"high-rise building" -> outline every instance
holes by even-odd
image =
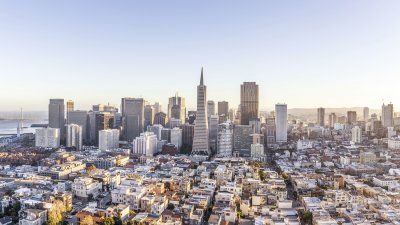
[[[173,129],[172,128],[181,126],[182,122],[181,119],[171,118],[169,121],[169,128]]]
[[[347,111],[347,123],[350,124],[356,124],[357,120],[357,115],[356,111]]]
[[[364,107],[363,110],[363,118],[366,123],[368,121],[370,116],[368,115],[370,115],[369,112],[369,108],[368,107]]]
[[[215,115],[216,114],[215,111],[215,102],[212,100],[208,100],[207,103],[207,116],[209,119],[211,115]]]
[[[65,112],[64,99],[50,99],[49,108],[49,127],[52,128],[58,128],[60,133],[60,137],[61,141],[65,140]]]
[[[155,124],[159,124],[163,126],[167,125],[166,124],[166,114],[163,112],[159,112],[155,114],[153,123]]]
[[[192,155],[197,156],[204,156],[202,157],[197,157],[201,160],[204,159],[210,155],[209,144],[209,140],[208,119],[206,114],[207,110],[207,89],[204,84],[203,75],[203,67],[201,73],[200,83],[197,87],[197,108],[195,124],[193,146]]]
[[[80,125],[74,124],[69,124],[67,125],[66,126],[66,135],[67,133],[66,140],[66,146],[69,147],[73,147],[78,151],[82,149],[82,128]]]
[[[90,112],[89,114],[89,118],[88,122],[89,126],[89,139],[91,144],[93,144],[97,145],[99,140],[99,131],[104,130],[110,129],[113,127],[114,121],[113,116],[111,113],[107,112]]]
[[[123,124],[124,138],[127,140],[132,140],[136,137],[137,137],[143,132],[144,126],[144,110],[145,102],[143,98],[122,98],[121,104],[121,108]]]
[[[334,127],[334,124],[338,122],[338,121],[337,117],[335,113],[330,113],[329,116],[329,127],[332,128]]]
[[[352,135],[352,142],[357,143],[361,143],[361,136],[362,138],[361,132],[361,128],[359,126],[355,126],[351,129]]]
[[[218,132],[217,152],[217,154],[220,156],[224,157],[228,157],[232,156],[233,144],[233,125],[231,122],[227,121],[227,122],[220,124],[219,123]]]
[[[174,96],[169,98],[168,107],[168,119],[173,118],[177,119],[181,119],[181,121],[185,121],[186,115],[186,111],[185,98],[183,97],[178,96],[178,94],[177,94]]]
[[[259,89],[258,85],[254,82],[245,82],[241,85],[240,100],[240,116],[241,114],[240,120],[240,124],[243,125],[248,125],[250,120],[254,118],[258,118],[259,110]]]
[[[147,127],[147,131],[150,132],[152,132],[157,136],[158,140],[161,140],[161,132],[163,128],[163,126],[159,124],[153,124],[155,125],[151,125]]]
[[[267,146],[272,146],[276,141],[276,128],[275,117],[267,117],[266,119],[266,123],[264,136],[266,141]]]
[[[161,140],[164,140],[168,142],[169,144],[171,141],[171,129],[167,128],[163,128],[161,131]]]
[[[218,103],[218,114],[219,116],[223,116],[223,115],[227,117],[228,117],[229,113],[229,103],[226,101],[221,101],[219,102]]]
[[[183,147],[187,150],[186,152],[190,149],[192,149],[194,134],[194,129],[195,125],[186,123],[186,124],[181,125],[182,133],[182,143]]]
[[[208,123],[209,123],[209,139],[210,143],[209,146],[212,153],[215,153],[217,148],[217,140],[218,132],[219,116],[217,115],[210,115]]]
[[[155,104],[153,104],[153,111],[154,115],[162,111],[161,104],[159,102],[155,102]]]
[[[73,111],[70,111],[69,114],[67,121],[67,124],[76,124],[80,126],[82,130],[82,141],[85,143],[89,141],[88,128],[88,112],[83,110],[77,110]]]
[[[251,125],[253,129],[253,133],[255,133],[259,134],[261,131],[261,122],[260,118],[252,118],[254,119],[250,119],[249,124],[250,125]]]
[[[180,128],[176,127],[172,129],[171,128],[170,143],[174,144],[177,148],[179,150],[181,148],[182,144],[182,130]]]
[[[345,124],[347,121],[347,117],[345,116],[338,116],[337,119],[338,123],[343,124]]]
[[[287,132],[288,128],[287,119],[287,105],[285,104],[276,104],[275,106],[275,110],[276,118],[275,116],[276,128],[276,142],[287,142]]]
[[[104,105],[102,104],[97,104],[92,106],[92,111],[97,112],[103,112],[104,110]]]
[[[229,118],[229,106],[228,102],[224,101],[220,101],[222,102],[218,102],[218,109],[219,123],[223,123],[227,121]]]
[[[120,135],[119,130],[115,129],[104,129],[106,130],[101,130],[98,132],[99,140],[99,150],[111,150],[119,147],[119,137]]]
[[[153,124],[154,114],[154,110],[152,105],[146,105],[144,109],[144,127],[146,127]]]
[[[265,156],[264,147],[264,145],[262,144],[257,143],[255,144],[251,144],[251,157],[259,160],[263,160]]]
[[[36,129],[35,136],[35,146],[37,147],[50,148],[56,148],[60,147],[60,129],[58,128],[39,128],[41,129]]]
[[[233,134],[233,148],[235,153],[238,154],[237,153],[241,156],[246,157],[250,157],[250,150],[252,142],[252,137],[251,135],[253,131],[253,129],[251,125],[234,125]]]
[[[322,127],[326,126],[325,125],[325,109],[321,107],[317,109],[317,124]]]
[[[68,121],[69,113],[69,112],[74,111],[74,102],[72,100],[68,100],[66,103],[66,107],[67,111],[66,110],[67,119]]]
[[[145,132],[140,134],[140,136],[135,138],[133,142],[133,149],[132,153],[135,154],[139,155],[152,156],[157,152],[157,137],[154,133],[150,132]]]
[[[196,113],[198,112],[194,111],[188,111],[188,123],[190,124],[194,124],[196,117]]]
[[[383,127],[387,128],[388,127],[392,127],[393,125],[393,117],[394,113],[393,108],[393,103],[392,105],[391,103],[387,105],[383,104],[382,107],[382,115],[381,119]]]

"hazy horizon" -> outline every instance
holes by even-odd
[[[209,100],[229,102],[231,108],[237,108],[240,96],[240,84],[245,81],[256,81],[260,88],[260,109],[272,109],[275,103],[284,102],[291,108],[341,107],[366,106],[379,109],[382,104],[392,102],[396,110],[400,104],[400,94],[397,89],[400,79],[400,67],[397,59],[400,54],[400,1],[387,1],[383,4],[376,1],[294,1],[286,2],[266,1],[242,2],[209,1],[195,2],[171,1],[158,3],[123,1],[118,3],[105,1],[57,2],[44,0],[39,2],[27,1],[0,1],[0,72],[3,84],[0,90],[0,111],[18,110],[22,107],[26,110],[46,110],[50,98],[61,98],[74,100],[77,109],[87,109],[94,104],[112,104],[118,107],[122,97],[142,97],[151,102],[159,101],[166,108],[168,98],[176,93],[186,98],[187,108],[196,108],[196,87],[199,82],[201,66],[205,68],[204,75]]]

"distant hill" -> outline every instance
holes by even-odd
[[[23,118],[29,120],[38,120],[42,121],[43,120],[47,120],[48,115],[47,111],[24,111],[23,114]],[[5,119],[9,120],[18,119],[20,118],[20,111],[0,111],[0,119]]]

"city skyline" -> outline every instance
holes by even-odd
[[[253,4],[193,3],[181,4],[177,1],[161,3],[159,7],[144,3],[113,4],[99,3],[94,10],[90,2],[79,4],[62,4],[62,12],[59,5],[45,1],[40,4],[26,1],[24,5],[13,2],[0,2],[0,24],[3,28],[0,32],[0,73],[5,86],[0,89],[1,102],[0,111],[17,111],[21,107],[27,110],[46,110],[48,98],[62,98],[75,100],[77,109],[86,109],[95,104],[109,102],[117,107],[122,97],[141,97],[152,102],[158,101],[166,108],[168,97],[177,92],[187,99],[187,109],[195,109],[196,92],[191,88],[196,85],[197,70],[203,65],[208,76],[209,100],[228,101],[232,108],[237,108],[240,100],[240,83],[245,82],[256,82],[260,87],[260,110],[273,109],[275,103],[284,102],[291,108],[344,107],[366,106],[379,109],[383,103],[392,102],[395,106],[400,104],[396,85],[400,79],[396,58],[400,50],[397,40],[400,36],[399,27],[400,15],[396,10],[400,3],[395,0],[383,5],[373,1],[354,1],[343,4],[320,2],[293,2],[289,5],[275,2],[257,2]],[[86,13],[89,9],[93,10],[89,18]]]

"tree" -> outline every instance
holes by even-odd
[[[261,181],[264,181],[265,180],[265,176],[264,172],[260,169],[259,171],[258,169],[258,174]]]
[[[115,221],[113,217],[107,217],[109,218],[105,218],[103,224],[104,225],[115,225]]]
[[[48,225],[57,225],[63,221],[63,213],[67,212],[65,206],[62,201],[58,200],[57,200],[53,202],[53,205],[51,209],[49,210],[48,215]]]
[[[95,225],[93,218],[91,216],[87,216],[85,217],[80,221],[80,225]]]

